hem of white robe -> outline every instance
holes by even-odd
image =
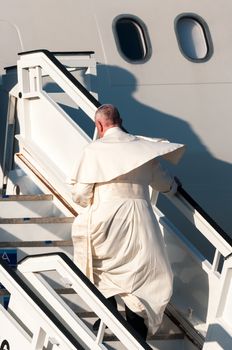
[[[140,298],[135,295],[136,294],[120,292],[112,293],[104,293],[104,292],[100,290],[103,295],[107,298],[114,296],[120,296],[120,297],[130,310],[138,315],[144,319],[144,322],[148,329],[148,336],[152,336],[156,333],[160,326],[162,322],[164,311],[169,300],[165,303],[164,302],[163,311],[158,314],[160,315],[155,318],[150,316]]]
[[[99,289],[106,298],[113,296],[119,295],[124,302],[132,312],[134,312],[143,318],[144,322],[148,329],[148,336],[154,335],[160,326],[162,321],[164,310],[168,302],[164,304],[163,308],[163,312],[159,312],[159,316],[157,316],[155,320],[154,317],[150,317],[149,312],[146,311],[146,308],[139,298],[135,294],[122,292],[118,291],[116,293],[110,294],[105,291],[101,291],[101,287]],[[72,235],[73,242],[74,248],[74,262],[80,269],[90,280],[94,285],[94,275],[92,261],[92,251],[91,246],[90,239],[89,235],[80,235],[78,236]]]

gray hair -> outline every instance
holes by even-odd
[[[121,125],[122,121],[120,115],[120,114],[117,108],[111,104],[102,104],[97,110],[95,114],[95,116],[99,113],[100,115],[100,113],[104,115],[107,121],[114,125],[117,124]]]

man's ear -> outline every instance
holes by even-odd
[[[101,121],[97,121],[97,127],[100,132],[103,132],[103,123],[102,125]]]
[[[103,124],[98,120],[95,122],[98,133],[98,136],[101,138],[103,135]]]

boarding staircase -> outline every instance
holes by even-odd
[[[75,165],[83,147],[96,137],[92,119],[99,104],[91,90],[91,75],[96,74],[96,63],[92,52],[72,53],[51,53],[45,50],[21,53],[17,65],[18,83],[10,90],[9,99],[5,151],[3,191],[0,201],[0,251],[2,258],[0,269],[1,322],[7,326],[0,329],[0,348],[15,350],[20,348],[31,349],[175,349],[230,349],[232,329],[231,303],[232,297],[232,255],[231,240],[181,187],[178,194],[171,199],[172,203],[201,233],[213,248],[213,258],[209,261],[186,237],[157,207],[153,196],[153,209],[158,219],[164,236],[175,277],[173,297],[165,312],[163,324],[157,334],[145,343],[125,322],[122,300],[117,299],[119,312],[115,312],[104,298],[72,262],[71,226],[75,217],[81,209],[71,199],[71,188],[75,178]],[[93,332],[91,326],[98,316],[102,321],[98,332]],[[11,75],[16,73],[16,69],[11,67],[7,73]],[[89,85],[87,90],[80,82],[81,78]],[[15,338],[11,334],[18,334]]]

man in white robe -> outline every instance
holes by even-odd
[[[161,324],[164,310],[172,294],[172,274],[160,228],[152,209],[149,192],[149,185],[156,191],[168,194],[174,194],[178,188],[175,179],[162,168],[158,159],[161,156],[177,164],[184,151],[184,146],[156,139],[151,139],[128,134],[121,129],[121,119],[118,111],[113,105],[103,105],[96,111],[95,120],[99,138],[85,148],[76,175],[76,183],[73,189],[73,200],[79,205],[86,208],[75,220],[73,225],[72,236],[74,247],[74,261],[106,297],[112,301],[116,295],[120,295],[126,305],[126,319],[145,340],[147,333],[151,335],[155,333]]]

